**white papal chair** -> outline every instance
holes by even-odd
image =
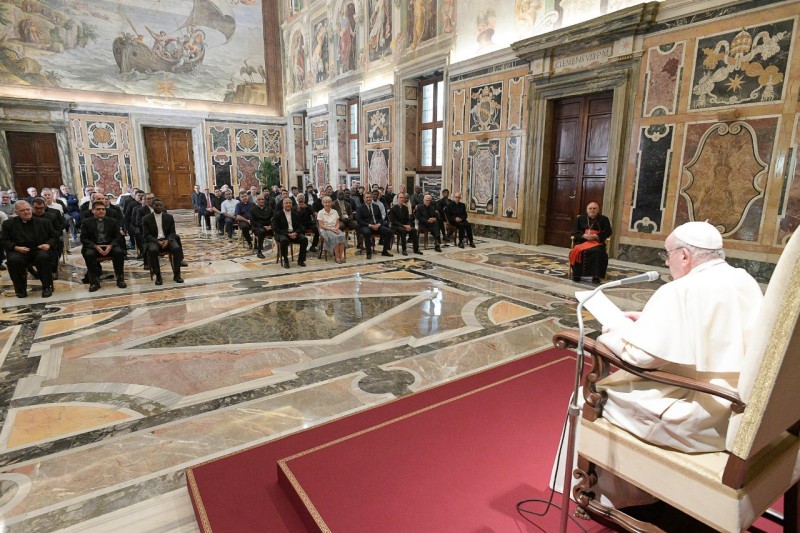
[[[580,439],[577,445],[578,467],[574,472],[579,481],[572,490],[580,508],[591,517],[601,517],[614,522],[629,531],[662,531],[651,524],[644,524],[617,510],[602,505],[591,490],[596,480],[595,466],[627,481],[718,531],[743,532],[780,497],[784,494],[784,531],[797,532],[800,527],[798,512],[800,493],[800,334],[797,327],[800,304],[800,231],[796,231],[781,256],[768,286],[759,314],[757,335],[750,342],[736,392],[661,371],[642,370],[621,361],[602,344],[586,339],[586,351],[591,353],[594,365],[584,384],[585,405],[581,419]],[[641,440],[603,418],[604,393],[595,384],[609,374],[609,364],[650,380],[716,395],[731,402],[731,417],[727,434],[725,451],[690,454],[651,444]],[[563,331],[553,338],[557,346],[577,346],[577,334]]]

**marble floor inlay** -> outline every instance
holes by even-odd
[[[590,287],[567,279],[566,249],[523,246],[483,238],[474,250],[445,247],[443,254],[428,250],[420,257],[366,258],[351,248],[344,266],[309,255],[308,267],[284,269],[276,262],[274,249],[262,260],[233,241],[192,227],[190,213],[176,212],[187,258],[186,283],[178,286],[166,275],[164,285],[156,288],[140,261],[126,260],[127,290],[104,280],[101,291],[90,294],[80,280],[86,271],[78,248],[71,249],[52,298],[42,300],[33,280],[29,299],[15,299],[7,274],[2,275],[0,310],[0,468],[0,530],[12,532],[51,531],[107,531],[108,524],[121,531],[196,531],[183,472],[186,467],[251,446],[550,347],[553,333],[576,326],[574,291]],[[654,283],[610,290],[607,294],[625,309],[640,309],[652,291],[667,280],[665,275]],[[611,261],[609,279],[645,272],[649,267]],[[598,325],[587,315],[590,331]]]

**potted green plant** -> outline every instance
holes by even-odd
[[[260,182],[262,187],[267,187],[271,189],[273,185],[280,185],[280,166],[268,158],[262,159],[262,161],[257,172],[257,176]]]

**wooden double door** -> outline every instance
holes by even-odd
[[[9,151],[15,190],[19,198],[24,198],[28,197],[27,188],[34,186],[39,194],[43,188],[58,188],[62,183],[62,174],[55,133],[21,132],[7,131],[6,135]]]
[[[146,127],[143,131],[148,164],[148,173],[150,184],[150,189],[156,197],[164,201],[165,205],[168,209],[187,208],[192,208],[191,197],[195,181],[193,161],[193,150],[191,130]]]
[[[584,212],[588,203],[597,202],[602,210],[608,162],[611,116],[613,93],[598,93],[555,101],[549,176],[549,190],[546,219],[545,244],[565,247],[569,246],[571,229],[576,217]]]

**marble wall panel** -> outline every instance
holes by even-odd
[[[676,226],[688,220],[708,220],[719,228],[725,237],[747,241],[757,241],[760,229],[764,194],[779,117],[763,117],[728,123],[691,123],[687,124],[682,168],[683,179],[679,193],[679,207],[675,222]]]
[[[306,168],[305,153],[305,137],[303,128],[294,128],[294,147],[295,169],[299,171]]]
[[[452,143],[451,171],[452,191],[463,191],[463,185],[464,141],[456,141]]]
[[[463,88],[452,91],[451,102],[452,118],[451,122],[453,135],[460,135],[464,134],[464,115],[466,107],[466,90]]]
[[[689,104],[690,109],[701,109],[733,105],[750,105],[784,100],[785,78],[787,73],[791,44],[794,38],[796,20],[792,18],[761,25],[750,26],[697,39],[691,94]]]
[[[328,182],[328,156],[327,152],[322,154],[315,154],[313,157],[313,164],[312,173],[315,186],[318,190],[323,190]]]
[[[522,137],[517,136],[506,138],[505,153],[505,167],[503,189],[503,197],[502,216],[506,218],[517,218],[518,214],[518,201],[520,184],[522,152],[525,148],[522,142]]]
[[[500,139],[491,139],[486,141],[470,141],[468,145],[467,168],[467,203],[469,211],[480,214],[495,214],[497,207],[500,161]]]
[[[404,168],[408,171],[416,169],[419,151],[418,124],[418,105],[409,105],[408,102],[405,106],[405,142],[404,149],[405,153],[404,164]]]
[[[69,130],[71,150],[71,156],[79,181],[75,187],[79,191],[88,186],[97,184],[103,186],[108,193],[119,195],[130,186],[140,186],[133,155],[136,151],[130,129],[130,121],[126,115],[108,114],[89,114],[76,112],[69,114]]]
[[[327,115],[324,119],[311,121],[311,132],[312,150],[326,150],[328,147],[328,128]]]
[[[338,160],[338,171],[345,171],[349,166],[349,155],[347,133],[347,119],[337,119],[336,122],[337,144]]]
[[[507,96],[508,108],[508,116],[506,124],[508,130],[520,130],[524,128],[523,117],[523,112],[525,104],[525,89],[526,85],[524,76],[520,76],[509,79],[508,84],[508,92]]]
[[[434,203],[439,199],[442,188],[442,176],[438,174],[420,174],[418,177],[419,186],[422,187],[424,193],[432,195]]]
[[[795,113],[792,139],[789,151],[790,156],[787,160],[788,169],[784,174],[780,202],[778,208],[778,229],[774,245],[784,245],[793,232],[800,226],[800,164],[798,164],[798,148],[800,148],[800,113]]]
[[[646,127],[641,127],[640,131],[636,173],[634,177],[635,186],[632,204],[631,229],[644,233],[656,233],[661,232],[664,206],[666,201],[667,186],[673,151],[673,145],[675,128],[675,124],[658,124]]]
[[[210,148],[208,158],[215,186],[226,184],[236,190],[254,185],[260,188],[261,184],[257,173],[261,161],[267,158],[277,164],[282,180],[286,173],[285,164],[284,127],[259,124],[227,122],[223,123],[207,121],[205,127],[205,135]]]
[[[376,184],[384,188],[391,183],[391,151],[388,147],[384,149],[367,149],[367,153],[368,169],[367,173],[369,185]]]
[[[673,115],[676,111],[682,74],[684,69],[684,60],[685,42],[682,41],[649,48],[647,59],[645,77],[645,91],[643,107],[643,116],[654,116]]]

